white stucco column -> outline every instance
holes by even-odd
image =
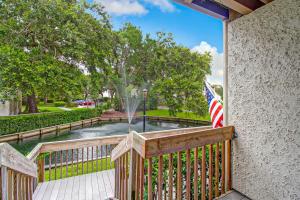
[[[224,125],[228,125],[228,21],[223,21],[223,51],[224,61],[223,84],[223,123]]]
[[[223,82],[223,125],[226,126],[228,125],[228,21],[223,21],[223,47],[224,63]],[[226,165],[225,172],[226,176],[225,177],[225,182],[227,183],[230,178],[230,183],[231,181],[231,174],[229,178],[228,171],[229,170],[228,166],[231,166],[232,162],[228,163],[227,161],[232,159],[229,159],[228,157],[228,153],[229,149],[231,149],[230,141],[227,141],[225,144],[225,156],[226,154],[225,163],[225,167]],[[230,189],[226,183],[225,186],[225,190],[227,191]],[[232,167],[230,167],[231,169],[232,171]],[[232,173],[231,171],[230,174]]]

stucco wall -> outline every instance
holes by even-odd
[[[229,75],[229,94],[228,101],[229,123],[235,126],[238,138],[233,141],[232,149],[233,163],[233,187],[253,199],[278,199],[282,200],[295,199],[300,199],[300,55],[300,0],[276,0],[271,3],[259,9],[248,15],[229,23],[228,27],[229,35],[229,67],[228,71]]]

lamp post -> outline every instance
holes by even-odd
[[[143,91],[144,101],[143,116],[143,132],[145,132],[145,127],[146,129],[145,125],[146,127],[146,102],[148,91],[149,90],[145,89]]]

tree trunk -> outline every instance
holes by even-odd
[[[31,95],[27,96],[28,112],[31,113],[37,113],[38,111],[36,100],[35,94],[34,93]]]
[[[44,104],[46,105],[48,102],[48,97],[46,95],[44,98]]]

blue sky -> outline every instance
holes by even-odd
[[[222,66],[223,60],[222,21],[202,13],[198,12],[169,0],[94,0],[95,2],[99,2],[104,5],[105,9],[110,15],[114,29],[119,29],[124,23],[129,22],[139,27],[145,33],[149,33],[154,36],[156,32],[160,31],[167,32],[171,32],[176,42],[189,48],[193,51],[196,51],[200,53],[207,51],[211,52],[213,57],[212,66],[212,76],[208,77],[208,80],[213,83],[222,84],[222,79],[223,73]]]
[[[163,11],[159,8],[151,5],[146,8],[149,9],[148,14],[140,15],[135,15],[113,16],[112,20],[114,28],[118,28],[122,26],[125,22],[130,22],[142,29],[144,33],[149,33],[154,34],[159,31],[168,32],[172,33],[177,43],[182,44],[187,47],[191,48],[197,45],[202,41],[205,41],[213,46],[217,47],[218,51],[223,51],[222,42],[222,21],[201,13],[193,10],[184,6],[174,3],[175,9],[177,10],[171,11]]]

